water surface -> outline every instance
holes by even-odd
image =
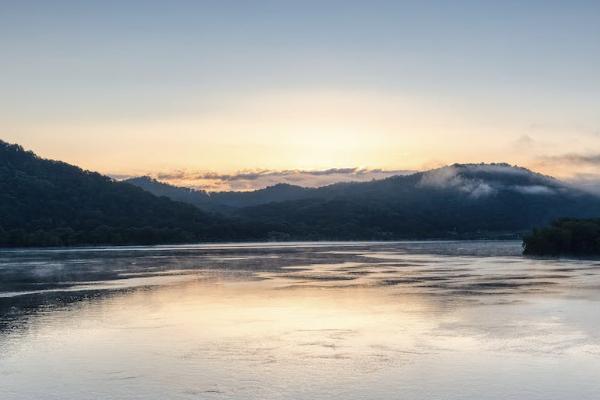
[[[404,242],[396,243],[310,243],[180,246],[0,251],[0,399],[534,399],[597,399],[600,395],[600,261],[522,258],[518,242]]]

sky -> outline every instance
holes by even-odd
[[[338,180],[364,180],[459,162],[508,162],[573,181],[596,182],[600,174],[600,1],[307,1],[51,1],[0,1],[0,139],[22,145],[44,157],[61,160],[117,177],[147,174],[167,181],[214,190],[229,189],[246,190],[280,181],[317,186]]]

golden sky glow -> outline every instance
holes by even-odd
[[[600,78],[600,24],[597,4],[495,3],[444,3],[377,1],[372,5],[361,2],[267,2],[227,4],[201,2],[145,3],[142,15],[135,1],[117,5],[80,4],[59,0],[61,7],[45,2],[8,5],[0,15],[0,49],[3,55],[0,102],[0,139],[20,144],[42,155],[113,175],[168,174],[174,171],[229,173],[240,171],[320,170],[334,168],[360,168],[394,170],[420,169],[458,162],[510,162],[562,177],[598,175],[600,144]]]
[[[582,132],[574,133],[567,143],[562,137],[563,133],[546,129],[542,138],[534,125],[527,125],[516,112],[510,118],[480,106],[463,104],[372,92],[304,91],[300,92],[259,94],[234,100],[224,98],[218,108],[193,114],[150,117],[105,121],[61,121],[34,123],[20,127],[28,133],[21,142],[44,156],[68,161],[86,168],[112,174],[128,175],[166,173],[172,171],[211,171],[228,172],[262,170],[318,170],[330,168],[360,167],[391,170],[428,168],[456,162],[507,162],[528,166],[549,174],[567,176],[582,169],[581,165],[571,171],[562,165],[558,168],[546,155],[584,152],[591,143],[600,144],[600,136]],[[22,134],[11,138],[16,141],[24,138]]]

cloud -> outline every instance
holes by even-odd
[[[589,124],[573,123],[563,122],[565,123],[534,123],[529,126],[529,130],[533,132],[537,132],[545,134],[550,133],[556,133],[572,135],[574,134],[596,136],[600,135],[600,128]]]
[[[531,174],[531,172],[525,169],[511,166],[507,164],[488,164],[482,165],[478,164],[460,165],[459,164],[441,168],[424,173],[418,185],[447,189],[454,189],[465,193],[474,198],[478,198],[492,195],[500,191],[506,190],[531,195],[549,195],[556,194],[556,188],[550,186],[537,184],[527,185],[507,185],[498,180],[490,180],[466,176],[460,173],[467,171],[471,173],[483,172],[510,175],[522,175]],[[551,178],[547,178],[550,182]]]
[[[281,183],[285,183],[308,187],[316,187],[323,186],[338,182],[346,182],[355,181],[359,182],[380,179],[395,175],[402,175],[414,172],[406,170],[391,170],[350,167],[348,168],[333,168],[317,170],[303,170],[299,169],[277,170],[264,169],[254,170],[245,170],[232,173],[222,173],[207,171],[200,171],[178,170],[166,172],[151,173],[147,174],[157,179],[171,184],[210,191],[224,191],[233,190],[237,191],[254,190]]]
[[[557,192],[552,188],[547,186],[541,185],[517,185],[509,187],[512,190],[523,194],[542,195],[547,195],[554,194]]]
[[[487,196],[495,193],[496,191],[497,190],[490,185],[486,183],[480,182],[476,183],[476,184],[469,188],[465,187],[462,189],[468,191],[470,196],[476,198]]]
[[[567,183],[575,187],[585,191],[593,194],[600,195],[600,174],[596,173],[578,173],[566,180]]]
[[[600,165],[600,153],[590,153],[586,154],[572,153],[565,154],[548,156],[543,156],[539,158],[542,163],[550,164],[557,163],[565,163],[581,165]]]
[[[528,150],[532,148],[536,143],[536,141],[529,135],[526,134],[522,135],[512,142],[512,147],[516,149],[521,151],[524,150]]]
[[[481,180],[466,178],[460,175],[460,171],[459,167],[453,166],[449,166],[427,172],[423,175],[419,184],[420,186],[441,188],[458,190],[467,193],[470,197],[477,198],[493,194],[497,191],[491,185]],[[476,168],[476,166],[472,166],[471,168]]]

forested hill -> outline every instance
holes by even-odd
[[[281,238],[307,239],[394,239],[518,237],[535,226],[542,226],[557,218],[570,217],[600,217],[600,198],[550,177],[535,173],[529,170],[504,164],[456,164],[438,169],[363,183],[340,183],[318,188],[302,188],[297,186],[279,185],[251,192],[227,192],[204,195],[204,204],[195,203],[200,207],[221,207],[222,211],[248,220],[270,224],[282,233]],[[148,188],[154,190],[156,183]]]
[[[214,207],[210,200],[209,195],[204,191],[170,185],[147,176],[141,176],[127,179],[122,181],[141,188],[157,196],[164,196],[176,201],[178,201],[193,205],[202,208],[211,209],[220,207]]]
[[[222,212],[230,212],[237,208],[261,205],[262,204],[309,198],[314,195],[314,189],[306,188],[293,185],[280,183],[260,190],[239,192],[232,191],[212,192],[170,185],[147,176],[128,178],[124,182],[130,183],[158,196],[166,196],[172,199],[194,205],[200,208],[208,210],[214,210]]]
[[[458,164],[434,170],[364,183],[341,183],[319,188],[305,188],[289,185],[279,185],[252,192],[203,193],[170,186],[147,178],[126,182],[117,182],[108,177],[61,162],[43,159],[17,145],[0,142],[0,246],[30,246],[108,244],[141,244],[232,241],[290,240],[370,240],[476,238],[515,238],[537,226],[542,226],[557,218],[581,218],[600,217],[600,198],[569,186],[555,179],[504,164]],[[155,195],[132,184],[143,185]]]
[[[127,183],[116,182],[105,176],[61,162],[43,159],[19,146],[0,141],[0,246],[82,245],[87,244],[141,244],[210,241],[257,240],[264,239],[266,234],[261,224],[247,224],[205,212],[193,206],[173,201],[165,197],[158,197]]]
[[[538,256],[582,256],[587,257],[592,256],[596,257],[600,255],[600,219],[561,219],[554,221],[548,226],[537,229],[525,236],[523,242],[524,254]]]

